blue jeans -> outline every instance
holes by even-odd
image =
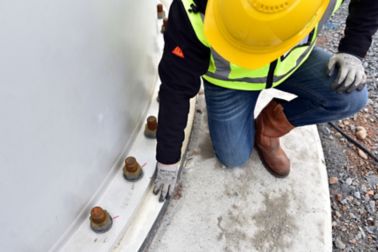
[[[297,127],[312,124],[327,122],[336,120],[351,116],[357,112],[367,104],[368,94],[367,88],[347,94],[338,94],[330,88],[335,77],[329,77],[327,73],[327,65],[331,54],[319,48],[315,48],[306,62],[290,77],[276,88],[299,96],[292,101],[283,103],[284,111],[290,123]],[[211,139],[215,153],[220,162],[229,167],[240,166],[244,164],[248,159],[253,149],[254,143],[255,127],[253,114],[260,91],[243,91],[227,89],[213,85],[205,81],[205,94],[208,113],[208,120]]]

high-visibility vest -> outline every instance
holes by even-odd
[[[193,0],[181,0],[197,37],[201,43],[210,49],[211,53],[210,63],[207,73],[201,77],[215,85],[231,89],[255,91],[278,86],[288,78],[306,61],[313,49],[316,43],[318,33],[324,24],[340,6],[344,0],[331,0],[327,9],[321,20],[309,35],[297,45],[284,55],[267,65],[258,69],[253,70],[238,66],[226,60],[213,49],[207,40],[204,33],[204,15],[198,12],[194,12],[191,7],[195,4]]]

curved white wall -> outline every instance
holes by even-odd
[[[0,197],[1,201],[0,220],[0,242],[2,251],[46,251],[58,240],[74,221],[124,154],[149,102],[156,74],[154,44],[157,35],[155,2],[148,0],[86,0],[82,1],[66,0],[14,0],[0,3],[0,165]]]

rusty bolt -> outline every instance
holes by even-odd
[[[157,7],[157,15],[158,19],[164,19],[165,17],[165,12],[162,4],[158,4]]]
[[[101,224],[105,222],[107,215],[106,217],[106,212],[100,207],[94,207],[91,211],[91,219],[93,222],[97,224]]]
[[[156,137],[157,129],[158,125],[157,120],[155,116],[150,116],[147,118],[147,122],[145,128],[144,135],[148,138],[155,139]]]
[[[157,120],[155,116],[149,116],[147,119],[147,126],[149,130],[156,130],[157,128]]]
[[[127,157],[125,161],[125,165],[124,167],[123,174],[126,180],[130,181],[134,181],[138,180],[142,177],[143,173],[143,171],[141,167],[137,161],[134,157]]]
[[[97,207],[92,208],[91,212],[90,221],[90,226],[93,231],[99,233],[103,233],[109,230],[112,226],[113,221],[111,217],[108,212],[100,207],[96,206]]]
[[[135,172],[139,169],[138,168],[139,165],[134,157],[128,157],[125,161],[125,167],[128,172]]]

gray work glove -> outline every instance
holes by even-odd
[[[160,192],[160,194],[159,201],[162,202],[166,199],[170,199],[169,198],[172,194],[175,188],[177,180],[179,170],[179,166],[178,163],[169,165],[164,164],[157,162],[156,171],[156,175],[154,183],[153,193],[156,195]]]
[[[359,58],[350,54],[344,53],[338,53],[333,55],[330,59],[328,64],[329,76],[333,75],[337,66],[338,68],[338,75],[335,81],[332,85],[332,89],[339,93],[345,92],[349,93],[355,90],[359,91],[363,89],[365,85],[366,80],[366,76],[362,62]]]

